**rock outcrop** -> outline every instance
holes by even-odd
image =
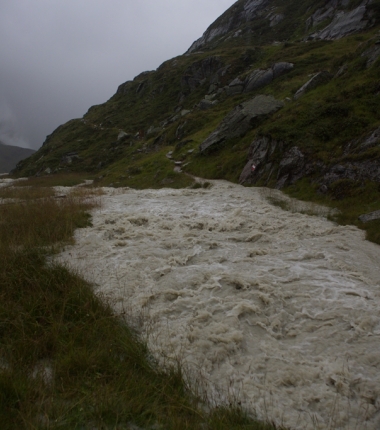
[[[293,63],[282,62],[273,64],[273,66],[268,69],[256,69],[247,76],[243,81],[239,78],[235,78],[225,89],[227,95],[232,96],[237,94],[246,93],[257,90],[266,86],[270,84],[273,80],[286,73],[293,69],[294,65]]]
[[[341,38],[351,33],[359,31],[363,29],[368,25],[369,21],[367,18],[367,5],[370,1],[365,1],[358,7],[350,11],[339,10],[337,6],[348,6],[350,1],[344,0],[339,1],[335,0],[331,0],[325,8],[318,9],[309,19],[308,23],[312,25],[316,25],[327,19],[332,19],[331,23],[323,29],[310,35],[309,38],[314,39],[320,39],[329,40]]]
[[[193,91],[201,85],[208,83],[208,85],[211,89],[217,89],[223,78],[226,74],[230,66],[223,63],[219,57],[212,56],[202,60],[195,62],[189,67],[186,70],[181,79],[182,94],[186,94]]]
[[[255,184],[260,180],[266,183],[276,178],[276,188],[280,189],[289,184],[293,184],[298,180],[312,174],[316,174],[314,181],[319,185],[319,192],[325,194],[331,192],[335,198],[339,198],[343,188],[351,187],[355,184],[361,184],[368,180],[380,184],[380,160],[367,158],[362,160],[352,161],[346,159],[352,154],[359,154],[380,145],[380,128],[377,128],[365,138],[347,145],[344,155],[329,166],[321,162],[316,162],[311,159],[307,160],[305,155],[296,145],[285,151],[286,142],[278,141],[267,136],[257,137],[251,144],[247,156],[247,162],[240,175],[239,183],[248,183]]]
[[[282,75],[292,70],[294,66],[294,64],[286,62],[282,62],[278,63],[275,63],[271,68],[267,69],[255,69],[252,73],[248,75],[245,81],[243,91],[248,92],[258,89],[270,84],[273,80]]]
[[[268,0],[247,0],[238,2],[233,5],[219,18],[211,25],[199,39],[192,44],[187,53],[191,53],[196,51],[214,39],[224,35],[237,29],[244,23],[252,20],[257,17],[260,12],[264,9],[268,2]]]
[[[309,91],[310,91],[315,88],[328,82],[332,79],[333,76],[327,71],[322,71],[314,75],[295,93],[294,98],[296,100],[303,95]]]
[[[259,180],[265,178],[265,182],[268,183],[270,179],[276,178],[276,188],[281,189],[286,185],[295,183],[296,181],[304,176],[307,170],[304,155],[298,147],[293,147],[284,153],[284,143],[270,138],[266,136],[256,138],[251,144],[248,155],[248,161],[243,170],[239,179],[239,183],[255,183]],[[273,157],[276,152],[277,157]]]
[[[270,40],[270,30],[288,19],[294,24],[293,20],[298,18],[298,24],[307,30],[306,40],[320,39],[327,40],[334,40],[362,30],[372,24],[372,17],[369,9],[373,0],[364,0],[360,5],[352,6],[350,0],[326,0],[323,6],[315,9],[312,5],[309,9],[311,14],[305,19],[303,14],[295,15],[295,11],[291,4],[279,6],[268,0],[239,0],[211,25],[199,39],[192,44],[187,53],[192,53],[209,46],[211,42],[220,39],[249,35],[251,31],[249,24],[257,20],[261,20],[261,35],[264,30]],[[325,23],[327,24],[323,29],[317,29]]]
[[[369,221],[379,220],[380,218],[380,210],[376,211],[374,211],[370,213],[359,216],[359,220],[364,223],[371,222]]]
[[[274,113],[283,106],[283,102],[276,100],[273,96],[259,95],[252,99],[239,105],[228,114],[222,121],[215,131],[211,133],[209,137],[200,145],[200,152],[204,152],[212,147],[214,148],[220,146],[227,140],[237,137],[243,136],[252,126],[254,121],[259,117],[265,116]]]

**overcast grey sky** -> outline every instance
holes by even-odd
[[[236,1],[233,0],[0,0],[0,139],[4,143],[37,149],[56,127],[72,118],[82,117],[90,106],[105,102],[115,93],[118,85],[133,78],[143,71],[156,69],[162,62],[185,52],[196,39],[200,37],[211,23]]]

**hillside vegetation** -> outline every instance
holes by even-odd
[[[42,175],[62,172],[86,172],[101,185],[126,186],[137,188],[180,187],[188,186],[193,182],[187,174],[216,179],[221,178],[247,185],[256,185],[280,188],[298,198],[319,201],[342,210],[335,220],[344,223],[352,223],[366,229],[370,239],[379,242],[380,220],[365,222],[358,220],[359,215],[380,210],[379,186],[380,180],[380,72],[380,1],[333,0],[321,1],[239,0],[209,27],[203,36],[191,46],[187,53],[165,62],[157,70],[142,73],[133,80],[120,85],[116,93],[104,104],[91,107],[83,118],[71,120],[54,131],[36,154],[18,165],[17,175]],[[267,108],[252,107],[252,100],[266,100]]]
[[[6,145],[0,141],[0,173],[7,173],[14,169],[21,160],[26,158],[32,155],[35,151],[31,149],[23,148],[15,146]]]

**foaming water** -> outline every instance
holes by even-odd
[[[142,333],[149,333],[148,342],[152,352],[160,361],[163,350],[167,358],[180,358],[194,375],[200,374],[210,382],[209,390],[220,400],[231,395],[259,416],[294,429],[380,429],[380,247],[364,240],[363,233],[354,227],[337,226],[323,218],[284,211],[268,202],[260,189],[247,188],[216,180],[210,190],[153,190],[107,189],[102,209],[94,211],[93,227],[76,231],[76,245],[69,247],[59,256],[96,285],[96,291],[111,299],[117,313],[127,308],[137,314],[145,309],[149,315],[140,328]]]

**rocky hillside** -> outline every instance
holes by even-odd
[[[34,150],[13,146],[6,145],[0,141],[0,173],[8,173],[15,168],[17,163],[26,158],[30,156],[35,152]]]
[[[209,178],[225,178],[236,182],[282,188],[300,197],[325,201],[361,201],[361,212],[380,209],[379,194],[380,172],[380,0],[303,0],[239,0],[209,27],[200,39],[194,42],[185,54],[164,63],[156,70],[142,73],[133,80],[123,83],[106,103],[91,107],[83,118],[71,120],[54,131],[36,154],[18,165],[18,174],[36,175],[49,174],[61,171],[87,171],[101,183],[140,188],[187,185],[192,181],[184,172]]]

